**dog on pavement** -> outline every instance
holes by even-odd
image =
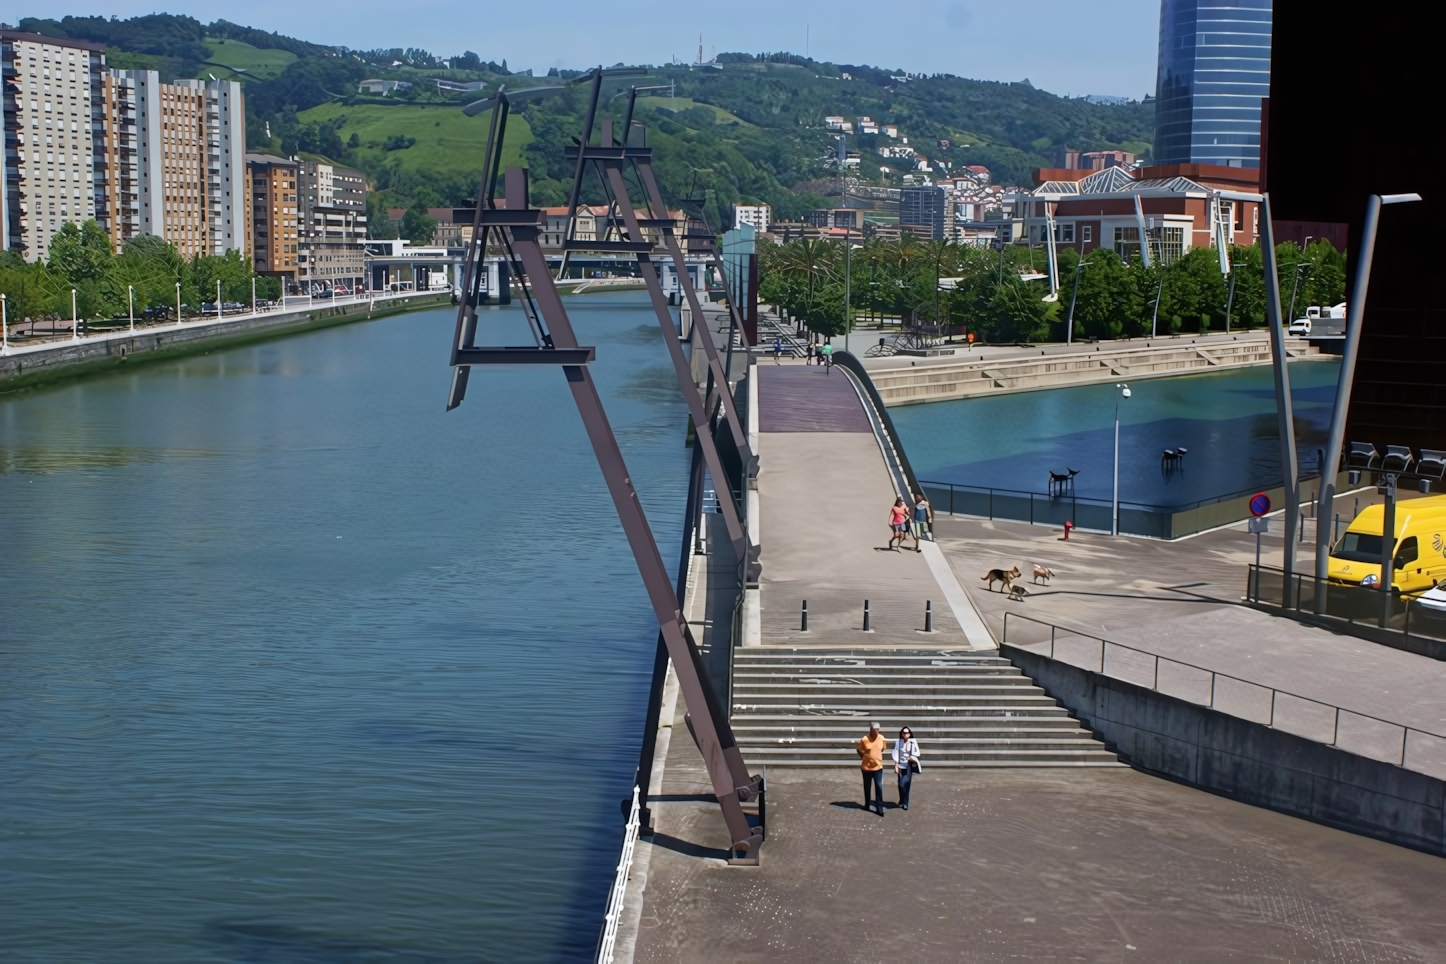
[[[1033,580],[1036,584],[1043,580],[1044,585],[1048,585],[1048,580],[1054,577],[1052,570],[1047,567],[1038,564],[1034,564],[1033,569]]]
[[[1028,594],[1024,584],[1009,585],[1008,598],[1014,601],[1023,601],[1025,596]]]
[[[1021,572],[1017,565],[1008,570],[995,568],[980,577],[981,581],[987,581],[989,591],[993,591],[993,585],[996,581],[1002,584],[1002,591],[1007,591],[1011,588],[1013,580],[1021,577]]]

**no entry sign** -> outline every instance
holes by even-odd
[[[1256,517],[1261,517],[1267,514],[1270,510],[1271,506],[1271,502],[1268,496],[1264,492],[1253,495],[1249,502],[1249,509],[1252,515]]]

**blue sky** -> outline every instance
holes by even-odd
[[[664,63],[674,56],[692,62],[702,33],[706,58],[715,51],[806,50],[817,59],[1006,81],[1029,78],[1034,85],[1060,94],[1141,96],[1153,91],[1158,39],[1159,0],[1009,0],[922,0],[906,4],[843,0],[724,0],[714,3],[641,4],[624,0],[615,7],[593,0],[517,0],[511,4],[441,0],[415,6],[382,0],[313,4],[260,0],[244,5],[216,0],[195,0],[167,5],[148,0],[63,0],[55,5],[12,5],[0,18],[12,23],[22,15],[132,15],[167,10],[209,21],[221,18],[314,41],[360,48],[417,46],[445,56],[471,48],[485,59],[506,60],[512,69],[588,66],[599,62]]]

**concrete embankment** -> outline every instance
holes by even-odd
[[[1209,335],[1191,339],[1173,338],[1065,346],[952,348],[953,353],[919,357],[900,355],[868,360],[866,367],[883,401],[891,406],[1147,378],[1164,377],[1271,364],[1271,345],[1265,332],[1248,332],[1235,335]],[[1287,351],[1291,359],[1325,360],[1331,358],[1301,339],[1287,340]]]
[[[229,317],[121,331],[30,346],[12,346],[8,354],[0,355],[0,392],[164,358],[402,312],[450,304],[450,294],[404,294]]]

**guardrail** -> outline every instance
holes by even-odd
[[[613,961],[623,902],[640,826],[640,811],[639,788],[635,786],[620,859],[615,878],[610,894],[602,932],[599,939],[595,959],[598,964],[609,964]]]
[[[1362,638],[1379,639],[1384,632],[1407,639],[1415,637],[1446,642],[1446,613],[1421,603],[1416,597],[1431,587],[1410,593],[1401,593],[1397,588],[1389,592],[1375,587],[1324,582],[1317,579],[1313,573],[1292,573],[1292,590],[1287,601],[1284,591],[1284,572],[1281,568],[1247,563],[1246,598],[1253,602],[1280,609],[1284,614],[1328,619],[1342,631],[1355,633],[1357,629],[1370,629]],[[1320,611],[1316,612],[1316,598],[1324,592]]]
[[[1419,772],[1440,776],[1446,755],[1446,735],[1418,729],[1247,680],[1019,614],[1006,611],[1001,644],[1032,652],[1031,646],[1043,646],[1046,640],[1024,643],[1009,640],[1010,618],[1049,628],[1047,657],[1055,660],[1142,687],[1337,748]],[[1330,739],[1276,724],[1282,705],[1280,697],[1326,710],[1330,716]],[[1202,700],[1183,693],[1178,685],[1173,693],[1160,686],[1162,663],[1168,671],[1174,666],[1208,676],[1208,697]],[[1242,704],[1248,702],[1246,695],[1255,691],[1269,694],[1269,708],[1264,720],[1219,707],[1223,681],[1229,684],[1224,689],[1234,691],[1226,699]],[[1055,655],[1062,635],[1068,641],[1080,640],[1098,644],[1098,658],[1080,663]],[[1136,667],[1149,666],[1147,674],[1110,671],[1112,661],[1118,670],[1121,653],[1131,654]],[[1422,763],[1411,766],[1411,750],[1425,738],[1427,747],[1416,752],[1429,757],[1437,764],[1427,770]],[[1347,743],[1342,743],[1342,722],[1347,723]],[[1386,744],[1399,743],[1399,748],[1385,752]],[[1357,720],[1377,725],[1373,734],[1371,726],[1358,725]],[[1292,706],[1298,712],[1305,707]],[[1146,674],[1151,682],[1142,681]],[[1115,661],[1109,658],[1116,651]]]

